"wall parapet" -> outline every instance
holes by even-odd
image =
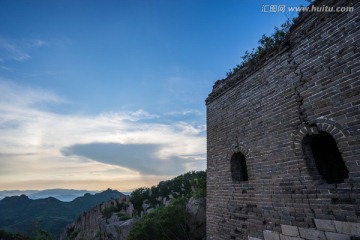
[[[321,27],[344,13],[338,12],[335,13],[331,12],[316,12],[316,19],[311,12],[301,12],[292,25],[289,32],[284,41],[279,45],[266,51],[256,62],[256,64],[246,66],[240,69],[230,76],[224,79],[217,80],[213,86],[213,90],[208,96],[205,102],[209,104],[220,96],[243,80],[250,76],[258,70],[268,64],[278,56],[286,52],[301,41],[305,40],[308,36]],[[356,1],[350,0],[327,0],[327,6],[334,6],[334,8],[345,5],[350,6],[354,6]],[[318,0],[313,3],[314,6],[320,6],[325,1],[321,0]]]

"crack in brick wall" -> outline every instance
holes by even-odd
[[[299,79],[297,83],[295,83],[294,89],[296,98],[295,99],[298,104],[297,109],[300,122],[298,125],[299,127],[303,122],[307,125],[309,125],[307,118],[306,109],[303,103],[304,99],[301,94],[301,93],[305,86],[306,81],[305,81],[303,77],[303,73],[300,67],[300,64],[295,62],[295,57],[292,56],[293,53],[291,49],[291,45],[290,43],[290,48],[288,56],[289,56],[289,60],[288,61],[289,65],[289,69],[295,74],[295,76]]]

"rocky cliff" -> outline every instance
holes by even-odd
[[[206,172],[200,171],[198,172],[191,172],[178,176],[173,179],[161,182],[156,186],[149,188],[141,188],[134,190],[131,194],[131,201],[134,205],[135,213],[141,216],[140,220],[134,225],[128,237],[128,240],[149,239],[167,239],[172,238],[182,240],[201,240],[206,238]]]
[[[74,223],[68,225],[64,230],[59,240],[126,240],[132,228],[134,223],[139,221],[140,217],[129,217],[133,215],[134,210],[133,206],[128,197],[122,197],[118,199],[109,201],[99,205],[87,212],[83,212]],[[206,203],[205,198],[190,198],[186,203],[185,213],[186,217],[186,224],[190,231],[189,239],[194,240],[198,240],[205,239],[206,223],[206,213],[205,209]],[[150,212],[155,209],[146,209],[143,214]]]
[[[206,193],[205,189],[206,183],[206,172],[190,172],[170,180],[161,182],[156,186],[149,188],[140,188],[133,191],[130,197],[123,195],[114,200],[108,201],[96,206],[88,212],[83,212],[74,223],[70,224],[64,229],[60,239],[63,240],[107,240],[144,239],[163,239],[165,232],[170,232],[179,239],[201,240],[205,239],[206,231]]]
[[[66,227],[63,232],[60,238],[62,240],[78,240],[82,239],[93,240],[99,240],[97,239],[108,240],[112,239],[122,240],[126,238],[131,228],[133,222],[137,221],[137,218],[132,218],[134,209],[132,204],[129,200],[129,196],[121,196],[119,199],[111,200],[98,205],[89,211],[81,214],[76,221]]]
[[[189,228],[190,235],[190,239],[198,240],[205,239],[206,239],[206,199],[204,198],[197,198],[191,197],[193,198],[190,198],[186,205],[186,213],[187,225]]]

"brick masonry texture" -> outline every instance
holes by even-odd
[[[279,48],[271,51],[254,66],[215,83],[213,90],[206,101],[207,109],[207,197],[207,239],[212,240],[237,239],[360,239],[360,47],[360,2],[347,0],[325,0],[314,3],[320,6],[354,6],[354,12],[334,13],[302,13],[297,21],[291,29],[289,37]],[[307,162],[309,158],[301,144],[305,136],[316,134],[320,131],[329,133],[335,141],[349,174],[343,183],[330,184],[325,181],[315,168],[311,167]],[[239,152],[245,156],[248,174],[248,181],[232,181],[230,161],[233,154]]]

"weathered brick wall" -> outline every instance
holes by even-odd
[[[275,51],[269,53],[259,65],[216,83],[206,102],[207,106],[208,159],[207,168],[207,239],[348,239],[355,236],[360,237],[360,28],[360,1],[343,0],[339,1],[326,0],[316,3],[327,6],[354,6],[354,12],[336,13],[304,13],[292,28],[288,41]],[[306,157],[302,147],[302,140],[307,135],[315,134],[320,131],[329,133],[335,140],[349,173],[349,177],[339,184],[328,184],[320,177],[313,174],[306,162]],[[240,151],[246,158],[248,181],[232,181],[230,163],[232,155]]]

